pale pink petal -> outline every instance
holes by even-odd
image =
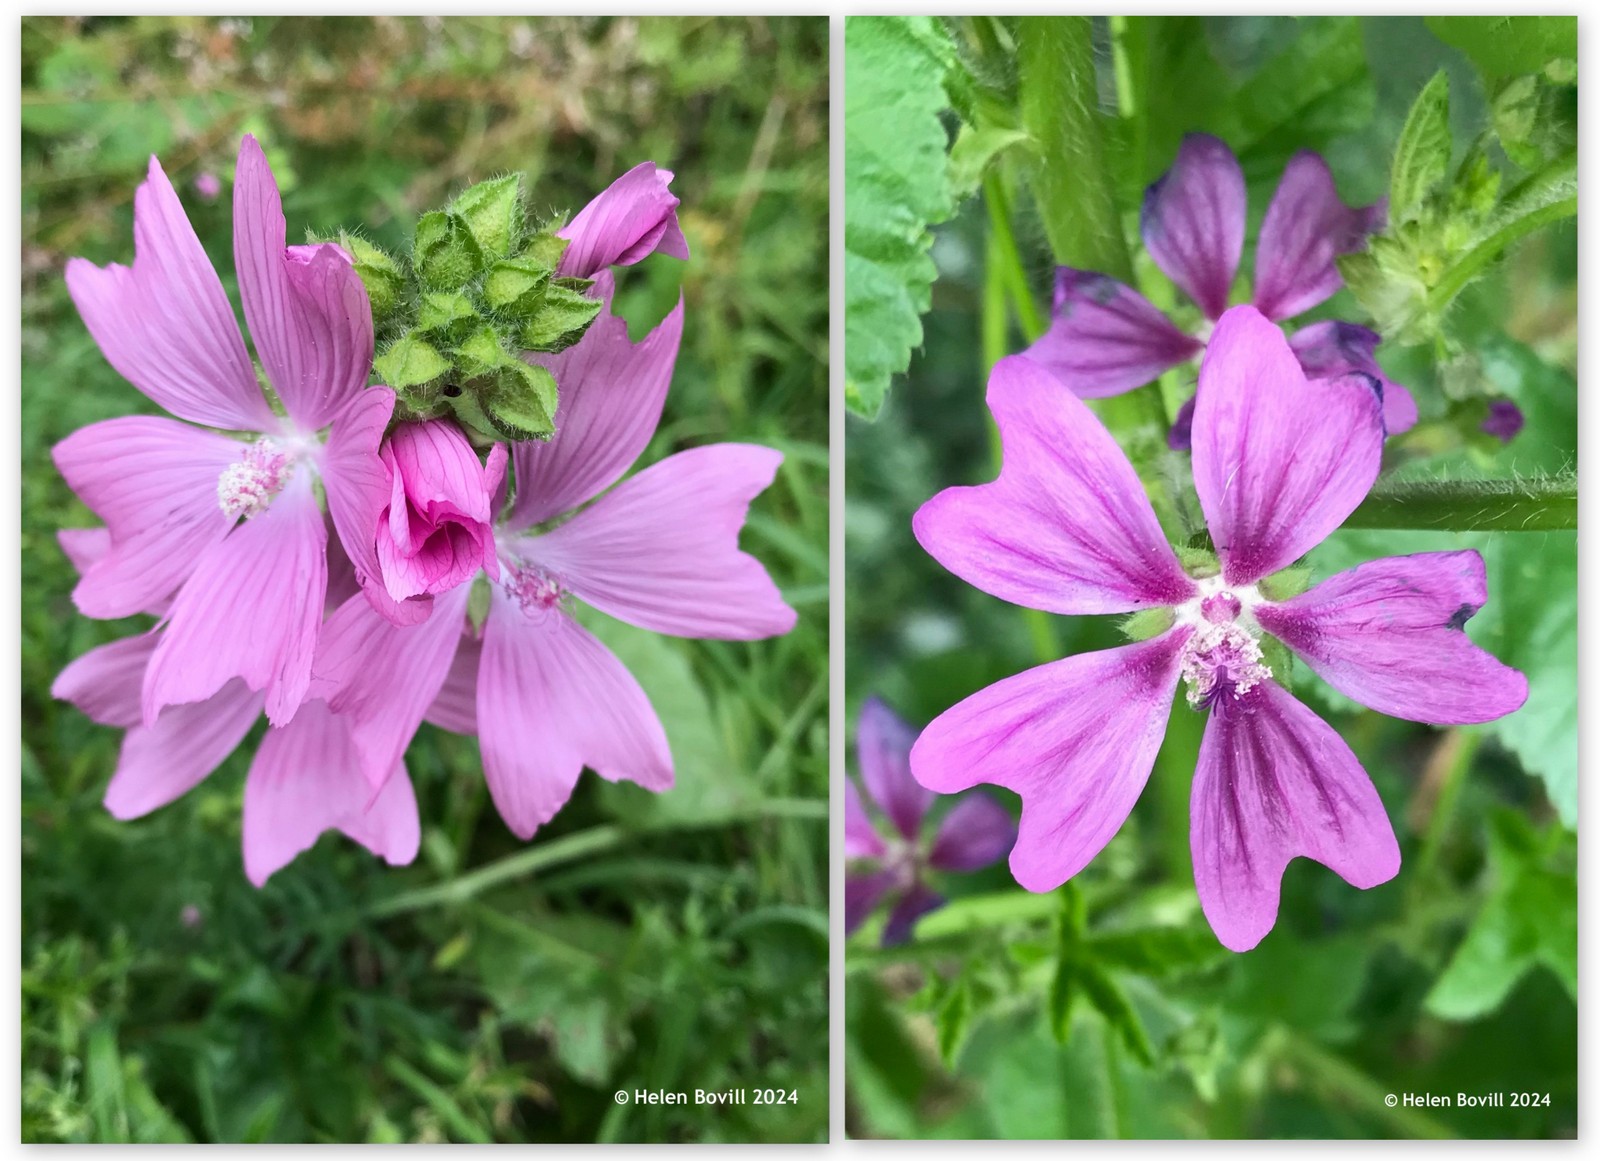
[[[1180,330],[1159,310],[1136,291],[1102,274],[1061,267],[1057,272],[1055,299],[1049,330],[1024,351],[1025,355],[1050,370],[1068,389],[1081,398],[1097,398],[1119,394],[1151,382],[1166,371],[1188,361],[1203,349],[1203,343]]]
[[[505,526],[518,531],[578,507],[614,483],[643,452],[658,424],[678,354],[683,322],[682,299],[677,306],[640,344],[630,342],[625,321],[606,312],[599,315],[579,343],[556,355],[530,355],[528,360],[550,368],[560,387],[554,435],[548,442],[526,441],[513,445],[516,497]]]
[[[104,527],[60,529],[57,533],[57,541],[73,567],[80,575],[109,553],[111,548],[110,530]]]
[[[1484,563],[1476,550],[1427,553],[1377,560],[1338,574],[1285,603],[1264,603],[1255,610],[1262,627],[1296,651],[1313,671],[1345,695],[1386,715],[1434,724],[1463,724],[1489,722],[1519,709],[1527,698],[1527,679],[1472,643],[1463,627],[1488,599]]]
[[[1166,539],[1137,475],[1118,445],[1086,405],[1025,356],[1012,356],[997,363],[989,379],[988,402],[1000,429],[1004,449],[1003,466],[997,481],[977,486],[948,488],[924,504],[913,517],[913,530],[924,549],[957,576],[988,593],[1020,605],[1070,615],[1117,613],[1183,602],[1196,591]]]
[[[739,536],[750,502],[772,482],[783,455],[762,446],[726,443],[701,447],[674,454],[631,478],[550,533],[518,542],[528,561],[557,578],[560,584],[585,602],[624,621],[659,632],[691,637],[750,640],[788,633],[797,619],[759,560],[739,550]]]
[[[55,446],[51,453],[64,478],[89,508],[106,523],[111,549],[88,567],[74,592],[74,601],[85,615],[100,618],[119,618],[148,610],[171,594],[192,571],[199,556],[224,537],[235,521],[220,508],[217,483],[224,469],[244,456],[248,444],[163,417],[129,417],[104,421],[81,428]]]
[[[1172,168],[1146,190],[1139,221],[1142,238],[1152,259],[1212,320],[1225,311],[1242,250],[1246,223],[1247,198],[1244,174],[1230,148],[1221,139],[1193,132],[1184,138]]]
[[[948,872],[969,872],[988,866],[1006,855],[1017,839],[1017,826],[1010,813],[986,793],[974,793],[961,800],[940,823],[928,860],[931,867]]]
[[[865,810],[861,795],[854,781],[847,778],[845,782],[846,789],[845,826],[845,858],[850,859],[881,858],[886,852],[886,846],[877,832]]]
[[[477,734],[476,704],[477,700],[477,683],[482,653],[482,641],[470,636],[463,636],[455,652],[449,672],[425,716],[425,720],[443,729],[466,735]]]
[[[71,703],[92,720],[103,725],[126,728],[142,724],[143,718],[140,694],[145,670],[157,644],[157,633],[146,633],[123,638],[91,650],[67,665],[52,684],[51,696]]]
[[[204,552],[174,603],[169,621],[147,671],[143,695],[144,721],[152,726],[163,706],[206,700],[233,677],[241,677],[251,689],[265,691],[267,717],[277,725],[289,720],[305,695],[311,676],[313,651],[323,614],[326,586],[326,526],[312,489],[310,473],[301,467],[264,513],[244,521],[224,540]]]
[[[1018,674],[974,694],[934,720],[920,735],[911,753],[911,770],[920,783],[938,793],[953,793],[985,782],[1005,787],[1022,797],[1020,831],[1009,861],[1016,882],[1031,891],[1051,891],[1084,868],[1124,824],[1148,777],[1164,734],[1179,675],[1180,654],[1190,632],[1181,628],[1144,642],[1073,656]]]
[[[131,268],[116,264],[101,268],[79,257],[67,262],[66,285],[87,327],[110,364],[142,392],[173,415],[211,427],[262,432],[277,430],[278,423],[261,391],[224,290],[158,161],[152,156],[146,181],[137,189],[134,202],[135,261]]]
[[[104,806],[114,817],[125,820],[142,816],[181,797],[215,770],[238,747],[262,713],[263,697],[234,678],[205,701],[165,708],[153,727],[136,725],[125,734],[117,768],[104,797]]]
[[[1399,870],[1400,851],[1381,800],[1350,748],[1329,725],[1269,679],[1241,698],[1218,698],[1206,727],[1191,796],[1191,842],[1196,884],[1204,913],[1221,942],[1234,951],[1249,951],[1272,929],[1277,915],[1282,874],[1292,857],[1303,856],[1324,864],[1357,888],[1370,888],[1391,879]]]
[[[629,170],[589,203],[557,235],[570,241],[557,270],[565,276],[589,277],[608,266],[629,266],[658,251],[686,260],[690,255],[675,213],[679,200],[667,190],[674,174],[647,161]]]
[[[1246,585],[1289,565],[1332,533],[1366,496],[1379,472],[1383,438],[1381,405],[1368,377],[1357,375],[1310,384],[1281,330],[1250,305],[1230,309],[1218,323],[1202,360],[1192,430],[1192,463],[1197,492],[1228,583]]]
[[[320,701],[308,701],[288,726],[268,731],[251,766],[245,786],[243,814],[243,848],[247,876],[257,886],[310,847],[325,830],[338,828],[395,866],[409,863],[417,853],[420,831],[412,785],[403,765],[397,764],[377,795],[361,775],[345,721]]]
[[[531,616],[496,586],[486,627],[478,686],[477,720],[485,775],[496,807],[511,830],[526,840],[567,802],[585,765],[610,781],[626,779],[658,792],[672,786],[673,767],[665,732],[638,682],[608,649],[567,615],[555,609]]]
[[[288,248],[280,195],[265,155],[255,137],[247,133],[240,144],[234,187],[234,251],[241,299],[256,349],[270,382],[300,430],[308,433],[324,427],[365,386],[371,368],[374,345],[370,304],[362,282],[346,254],[332,243]]]
[[[862,706],[857,733],[858,766],[866,793],[905,839],[916,841],[933,795],[913,778],[909,764],[909,754],[917,732],[876,697],[869,697]]]
[[[1362,208],[1347,207],[1339,198],[1331,171],[1319,154],[1302,150],[1291,158],[1266,213],[1258,240],[1253,303],[1269,319],[1280,320],[1302,313],[1323,302],[1343,286],[1335,262],[1336,257],[1364,249],[1367,235],[1382,230],[1386,219],[1385,202]]]
[[[491,522],[493,494],[505,471],[505,446],[496,443],[487,467],[452,419],[401,423],[391,431],[379,454],[391,477],[386,517],[376,525],[377,556],[385,589],[396,602],[451,590],[482,571],[497,579],[498,565]]]

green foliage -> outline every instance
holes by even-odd
[[[1428,195],[1444,180],[1450,165],[1452,150],[1449,120],[1449,74],[1441,70],[1436,72],[1414,102],[1396,145],[1390,178],[1388,213],[1391,221],[1399,223],[1416,217]]]
[[[1536,72],[1553,60],[1577,60],[1577,24],[1575,16],[1428,16],[1427,27],[1442,40],[1465,53],[1486,76],[1497,77]]]
[[[943,81],[954,55],[945,29],[936,18],[855,16],[847,18],[845,67],[851,79],[845,95],[845,216],[846,402],[854,413],[872,419],[881,407],[892,376],[905,370],[912,352],[922,341],[921,315],[929,309],[935,268],[928,251],[933,241],[927,227],[949,217],[954,207],[949,181],[948,138],[939,116],[949,103]]]

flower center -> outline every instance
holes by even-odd
[[[218,501],[223,512],[230,517],[252,518],[265,511],[287,483],[292,473],[295,457],[274,439],[264,438],[247,446],[242,459],[226,468],[219,477],[217,488]]]
[[[1261,599],[1252,585],[1235,591],[1225,587],[1220,576],[1200,580],[1201,594],[1177,609],[1177,621],[1191,625],[1194,631],[1183,651],[1180,668],[1189,704],[1196,709],[1207,709],[1223,697],[1241,698],[1273,673],[1264,660],[1252,607]]]
[[[538,620],[560,607],[568,594],[558,578],[543,568],[530,564],[517,564],[506,571],[503,587],[506,593],[516,600],[523,613],[531,618]]]

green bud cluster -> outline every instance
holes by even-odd
[[[557,352],[579,341],[602,307],[599,300],[588,296],[591,280],[558,276],[555,270],[568,243],[555,235],[561,221],[529,222],[524,210],[519,174],[470,185],[442,209],[424,214],[415,225],[410,256],[393,256],[357,235],[343,234],[337,239],[351,256],[370,298],[379,350],[373,366],[379,381],[396,390],[398,419],[423,419],[451,415],[478,441],[546,439],[552,434],[558,387],[552,373],[519,357],[526,351]]]

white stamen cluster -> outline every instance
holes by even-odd
[[[230,517],[253,518],[266,510],[275,496],[281,492],[292,472],[293,460],[280,445],[270,439],[263,439],[248,446],[242,459],[226,468],[219,476],[217,490],[219,504],[223,512]]]
[[[1199,580],[1200,595],[1177,610],[1177,620],[1192,626],[1194,631],[1184,648],[1180,664],[1189,704],[1196,709],[1207,707],[1223,696],[1242,698],[1273,673],[1264,662],[1258,631],[1252,609],[1262,598],[1253,585],[1230,590],[1219,576]]]

